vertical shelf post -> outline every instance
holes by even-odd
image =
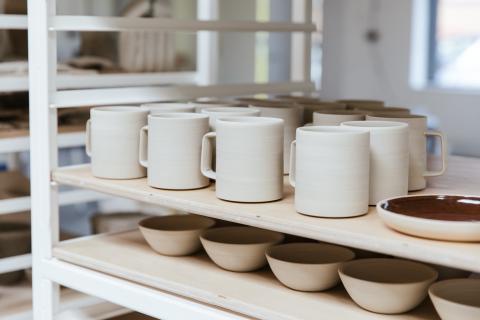
[[[58,241],[59,228],[58,219],[58,193],[57,186],[51,183],[51,170],[57,166],[58,155],[57,144],[57,110],[49,105],[56,90],[55,82],[57,61],[56,50],[56,33],[49,30],[49,22],[55,14],[56,0],[28,0],[28,18],[29,78],[30,89],[29,94],[30,131],[31,197],[32,252],[33,268],[33,314],[35,320],[53,320],[59,301],[59,286],[44,275],[43,262],[52,257],[52,248]]]
[[[196,63],[197,67],[197,83],[200,85],[207,85],[217,83],[218,81],[219,37],[218,32],[204,31],[197,32],[197,59]],[[197,18],[200,20],[217,20],[219,17],[219,4],[218,0],[197,0]]]
[[[291,60],[290,64],[291,68],[291,81],[297,81],[310,82],[311,80],[310,72],[311,46],[311,33],[292,33],[291,50]],[[312,21],[312,0],[291,0],[292,10],[292,22],[308,23]]]

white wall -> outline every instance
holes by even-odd
[[[480,156],[480,92],[443,91],[425,88],[413,89],[410,84],[411,64],[422,60],[426,52],[419,47],[412,48],[412,35],[419,39],[425,30],[421,28],[412,29],[412,23],[422,26],[427,19],[426,15],[415,21],[412,18],[415,9],[424,7],[426,0],[325,0],[323,69],[321,94],[324,99],[349,98],[376,98],[383,99],[392,105],[405,105],[413,108],[415,112],[429,115],[429,126],[442,130],[448,137],[450,152],[455,154]],[[373,44],[365,41],[365,33],[370,28],[378,28],[380,35],[380,42]],[[417,67],[412,72],[422,74]],[[411,51],[415,54],[411,57]]]

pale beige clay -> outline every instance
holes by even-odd
[[[267,263],[265,255],[266,250],[271,246],[283,241],[284,235],[276,232],[257,228],[243,227],[230,227],[218,228],[205,231],[201,237],[201,241],[209,257],[220,267],[227,270],[239,272],[247,272],[256,270],[262,268]]]
[[[266,254],[268,262],[273,272],[279,281],[289,288],[300,291],[320,291],[329,289],[335,286],[339,282],[338,268],[342,263],[353,259],[355,255],[353,251],[339,246],[320,243],[290,243],[274,246],[268,249]]]
[[[174,256],[181,256],[193,254],[201,248],[199,237],[202,232],[215,224],[214,220],[206,217],[191,215],[172,215],[174,216],[153,217],[142,220],[139,224],[139,228],[148,244],[157,252],[163,255]]]
[[[432,285],[429,290],[429,294],[435,308],[442,320],[475,320],[480,319],[480,279],[452,279],[439,282]]]
[[[339,268],[340,277],[348,293],[353,300],[364,309],[374,312],[388,314],[394,314],[406,312],[416,307],[423,301],[427,294],[428,286],[437,279],[438,273],[432,268],[420,263],[398,259],[364,259],[347,262]]]

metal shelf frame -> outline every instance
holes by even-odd
[[[288,93],[294,91],[309,92],[315,88],[310,79],[310,33],[316,29],[311,22],[311,0],[293,0],[294,23],[273,23],[218,21],[218,0],[198,0],[198,20],[188,21],[152,19],[81,17],[69,17],[55,16],[56,0],[28,0],[30,95],[31,160],[33,263],[33,312],[35,320],[53,320],[57,311],[59,296],[59,284],[96,296],[154,317],[165,319],[244,319],[243,316],[184,298],[136,284],[54,259],[52,250],[59,242],[58,187],[51,179],[51,172],[58,167],[57,120],[57,108],[85,105],[99,105],[121,103],[135,103],[215,95],[227,96],[263,93]],[[158,29],[198,31],[197,59],[199,67],[196,78],[198,86],[180,86],[158,87],[153,83],[139,87],[114,88],[83,90],[60,90],[56,73],[57,60],[56,53],[56,32],[62,30],[117,31],[129,29]],[[297,38],[291,54],[299,59],[291,65],[292,83],[269,84],[215,85],[218,75],[218,39],[216,33],[208,31],[237,31],[250,32],[263,31],[293,32]]]

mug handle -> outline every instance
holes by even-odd
[[[86,123],[86,134],[85,149],[86,153],[90,158],[92,153],[91,150],[91,119],[88,119]]]
[[[216,137],[216,132],[209,132],[203,136],[202,142],[201,157],[201,172],[204,176],[214,180],[216,180],[216,172],[212,169],[213,152],[212,139]]]
[[[425,177],[430,177],[443,175],[445,171],[447,166],[447,153],[446,140],[444,136],[441,132],[433,131],[428,131],[424,133],[427,136],[432,136],[437,137],[440,139],[441,145],[441,157],[442,165],[440,170],[436,171],[428,171],[428,170],[422,175]]]
[[[296,184],[296,171],[295,173],[296,164],[295,166],[296,160],[296,140],[292,141],[290,148],[291,147],[290,159],[289,178],[290,185],[295,188]]]
[[[139,146],[139,162],[142,166],[147,168],[148,166],[148,126],[145,126],[140,129]]]

